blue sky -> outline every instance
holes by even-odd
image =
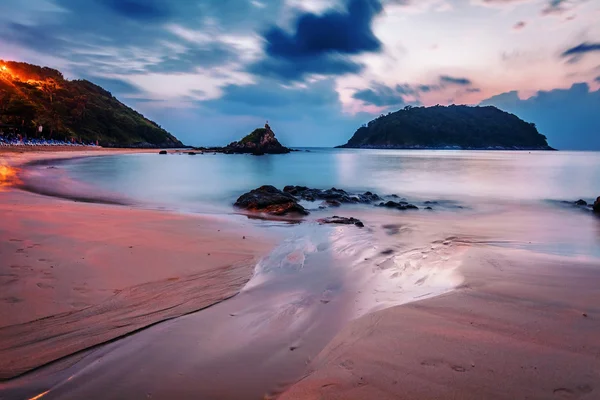
[[[186,143],[197,145],[222,145],[238,139],[268,119],[282,143],[292,146],[330,146],[345,143],[358,127],[380,114],[410,105],[461,104],[493,104],[537,124],[540,131],[548,136],[551,145],[565,149],[600,149],[600,0],[158,0],[3,0],[0,4],[0,58],[30,62],[60,69],[68,78],[86,78],[110,90],[118,99],[153,119]]]

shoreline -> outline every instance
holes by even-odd
[[[0,380],[10,379],[31,370],[154,324],[205,308],[236,295],[253,274],[256,261],[268,252],[277,240],[248,223],[235,223],[213,216],[183,214],[100,204],[86,204],[39,195],[4,186],[0,192],[0,217],[4,222],[0,230],[0,283],[2,290],[0,307]],[[113,150],[85,152],[57,152],[0,153],[5,163],[20,169],[25,163],[51,158],[55,159],[148,151]]]
[[[558,151],[560,150],[548,146],[548,148],[536,147],[504,147],[500,146],[480,147],[471,147],[449,146],[435,146],[431,147],[425,146],[379,146],[375,145],[371,146],[368,145],[364,146],[352,146],[340,145],[333,148],[346,149],[357,149],[380,150],[446,150],[453,151],[451,150],[470,151],[520,151]]]

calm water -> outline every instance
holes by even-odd
[[[241,194],[266,183],[281,188],[286,185],[302,185],[319,188],[336,187],[351,191],[373,191],[383,195],[395,193],[415,201],[445,199],[464,201],[469,198],[473,201],[490,200],[495,201],[514,200],[519,201],[595,199],[600,193],[600,153],[589,152],[427,151],[328,149],[313,149],[286,155],[272,155],[264,156],[209,154],[191,156],[186,154],[174,155],[143,154],[79,159],[65,165],[70,175],[77,179],[127,196],[142,202],[151,202],[173,207],[221,207],[229,209],[231,204]]]

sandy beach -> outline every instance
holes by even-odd
[[[457,290],[441,296],[388,309],[362,317],[346,326],[313,361],[307,374],[279,398],[284,399],[538,399],[600,399],[600,286],[600,263],[538,254],[526,251],[471,248],[460,270],[466,280]]]
[[[0,195],[0,287],[0,379],[7,379],[68,355],[156,323],[204,308],[236,294],[252,275],[256,259],[268,252],[273,240],[258,235],[252,227],[243,223],[233,224],[222,219],[96,204],[86,204],[46,197],[4,187]],[[32,160],[130,152],[130,150],[95,150],[91,151],[3,153],[4,162],[16,166]]]

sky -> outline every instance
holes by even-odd
[[[1,0],[0,5],[0,59],[22,61],[59,69],[70,79],[87,79],[112,92],[119,100],[160,124],[188,145],[224,145],[242,137],[268,120],[280,141],[287,146],[332,146],[345,143],[359,126],[382,114],[411,105],[429,106],[439,104],[494,105],[535,124],[555,148],[600,151],[600,0],[26,0]]]

